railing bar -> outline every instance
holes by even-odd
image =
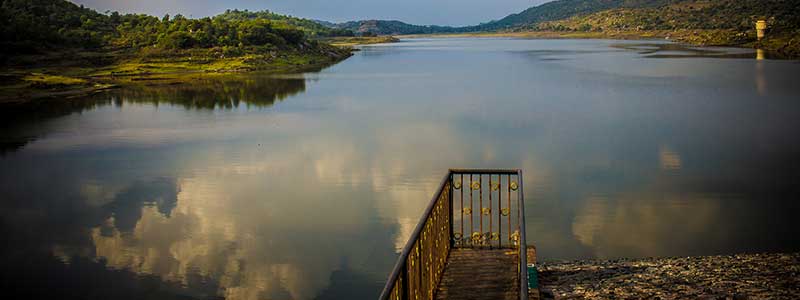
[[[447,181],[453,172],[448,172],[442,179],[438,190],[433,197],[421,217],[420,221],[415,228],[415,229],[400,254],[398,261],[390,274],[388,281],[381,294],[380,299],[387,300],[389,297],[393,286],[400,273],[400,268],[402,263],[406,263],[409,255],[415,243],[419,238],[425,222],[430,215],[433,208],[440,196]]]
[[[525,228],[524,205],[524,194],[522,170],[518,169],[518,176],[519,186],[518,195],[519,215],[522,217],[519,219],[520,225],[520,264],[520,300],[528,300],[528,289],[527,285],[528,281],[527,274],[527,249]]]
[[[482,192],[483,188],[482,181],[482,176],[484,175],[478,175],[479,177],[479,204],[480,210],[478,214],[479,214],[479,230],[481,239],[480,240],[482,245],[483,235],[484,237],[483,224],[483,215]]]
[[[448,246],[455,242],[453,239],[454,235],[453,211],[453,192],[454,194],[453,187],[453,177],[451,173],[449,181],[448,196],[447,209],[449,218],[445,221],[447,227],[449,227],[448,237],[448,243],[447,241]]]
[[[517,201],[517,222],[518,230],[519,232],[520,222],[520,210],[521,208],[519,206],[520,199],[519,190],[516,191]],[[519,181],[519,176],[517,176],[517,181]]]
[[[457,174],[508,174],[510,175],[517,174],[517,169],[450,169],[450,172]]]
[[[474,232],[474,224],[473,196],[473,192],[472,187],[473,177],[471,173],[470,175],[470,183],[469,187],[468,187],[470,191],[469,195],[471,196],[469,198],[470,202],[470,215],[469,213],[470,219],[470,243],[473,247],[474,246],[474,242],[471,237],[473,232]]]
[[[417,293],[421,293],[425,291],[422,290],[423,284],[423,275],[422,269],[424,253],[422,253],[421,248],[422,244],[422,240],[421,239],[417,245],[418,256],[417,254],[418,261],[417,266],[417,271],[419,275],[418,278],[417,285],[419,292]]]
[[[408,295],[408,268],[406,263],[404,263],[402,268],[402,274],[399,280],[400,284],[401,284],[401,288],[399,289],[398,290],[400,294],[400,298],[406,300],[411,298]]]
[[[492,193],[493,195],[492,187],[493,189],[492,182],[492,176],[490,173],[489,178],[489,201],[488,205],[489,211],[489,240],[488,238],[490,249],[492,245],[492,231],[493,233],[492,224],[492,216],[491,212],[492,202]]]
[[[465,188],[463,184],[463,174],[461,174],[460,177],[460,184],[461,188],[460,195],[461,206],[460,204],[461,214],[460,224],[461,226],[461,233],[462,243],[465,237],[464,234],[464,197],[463,192]]]
[[[508,194],[507,201],[509,213],[507,217],[508,223],[508,230],[509,246],[513,245],[512,244],[511,238],[512,230],[512,225],[511,208],[512,210],[511,203],[511,175],[507,175],[507,190]]]
[[[498,248],[502,248],[502,188],[501,190],[502,184],[502,176],[498,174],[498,208],[497,212],[498,216]]]

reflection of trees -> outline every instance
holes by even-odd
[[[45,121],[77,112],[90,110],[102,105],[96,101],[40,101],[22,104],[5,106],[0,111],[0,156],[15,151],[24,146],[28,143],[41,137],[52,130],[47,125]]]
[[[254,76],[237,76],[221,78],[209,78],[197,79],[187,82],[171,85],[162,85],[154,86],[142,85],[121,89],[110,94],[116,99],[117,104],[127,103],[139,103],[170,104],[179,105],[189,109],[201,109],[232,108],[237,107],[243,103],[249,106],[263,107],[272,106],[276,102],[305,91],[305,78],[278,78],[256,75]]]
[[[4,107],[0,115],[0,155],[15,151],[30,142],[39,138],[52,131],[47,125],[45,121],[74,113],[78,113],[113,104],[122,107],[124,103],[165,104],[177,105],[189,109],[231,109],[243,104],[248,106],[267,107],[288,97],[305,91],[305,81],[304,77],[280,78],[250,74],[226,76],[218,78],[201,78],[176,84],[148,85],[137,85],[95,95],[77,100],[57,99],[20,104],[12,107]]]

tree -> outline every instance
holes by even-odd
[[[195,45],[196,41],[189,33],[180,31],[176,31],[169,34],[160,42],[161,46],[166,48],[177,49],[186,49],[191,47]]]

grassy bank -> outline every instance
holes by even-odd
[[[393,43],[399,41],[399,39],[393,36],[377,36],[371,37],[364,36],[360,37],[340,37],[326,38],[321,40],[328,43],[334,46],[341,47],[351,47],[359,45],[374,44],[389,43]]]
[[[296,72],[318,69],[337,62],[351,55],[351,50],[320,43],[303,45],[300,50],[273,49],[265,47],[256,47],[232,49],[212,48],[207,49],[203,48],[182,50],[151,49],[139,51],[101,51],[97,52],[75,51],[56,52],[14,57],[10,66],[4,67],[0,73],[0,103],[21,102],[44,98],[81,96],[102,90],[128,85],[147,84],[145,85],[174,84],[202,77],[221,76],[225,74],[258,71],[278,73]]]
[[[193,19],[179,15],[158,17],[141,14],[100,13],[64,0],[5,0],[0,11],[0,84],[0,102],[22,102],[37,98],[75,96],[127,84],[153,84],[171,83],[201,76],[218,76],[222,74],[254,71],[289,72],[320,68],[349,57],[351,50],[332,46],[315,38],[354,34],[348,31],[328,28],[310,20],[280,15],[267,11],[257,12],[230,10],[216,16]]]

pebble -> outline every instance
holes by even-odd
[[[586,260],[567,262],[542,263],[539,267],[540,294],[543,299],[640,299],[644,298],[675,299],[800,299],[800,252],[796,253],[752,254],[687,257],[605,260]]]

